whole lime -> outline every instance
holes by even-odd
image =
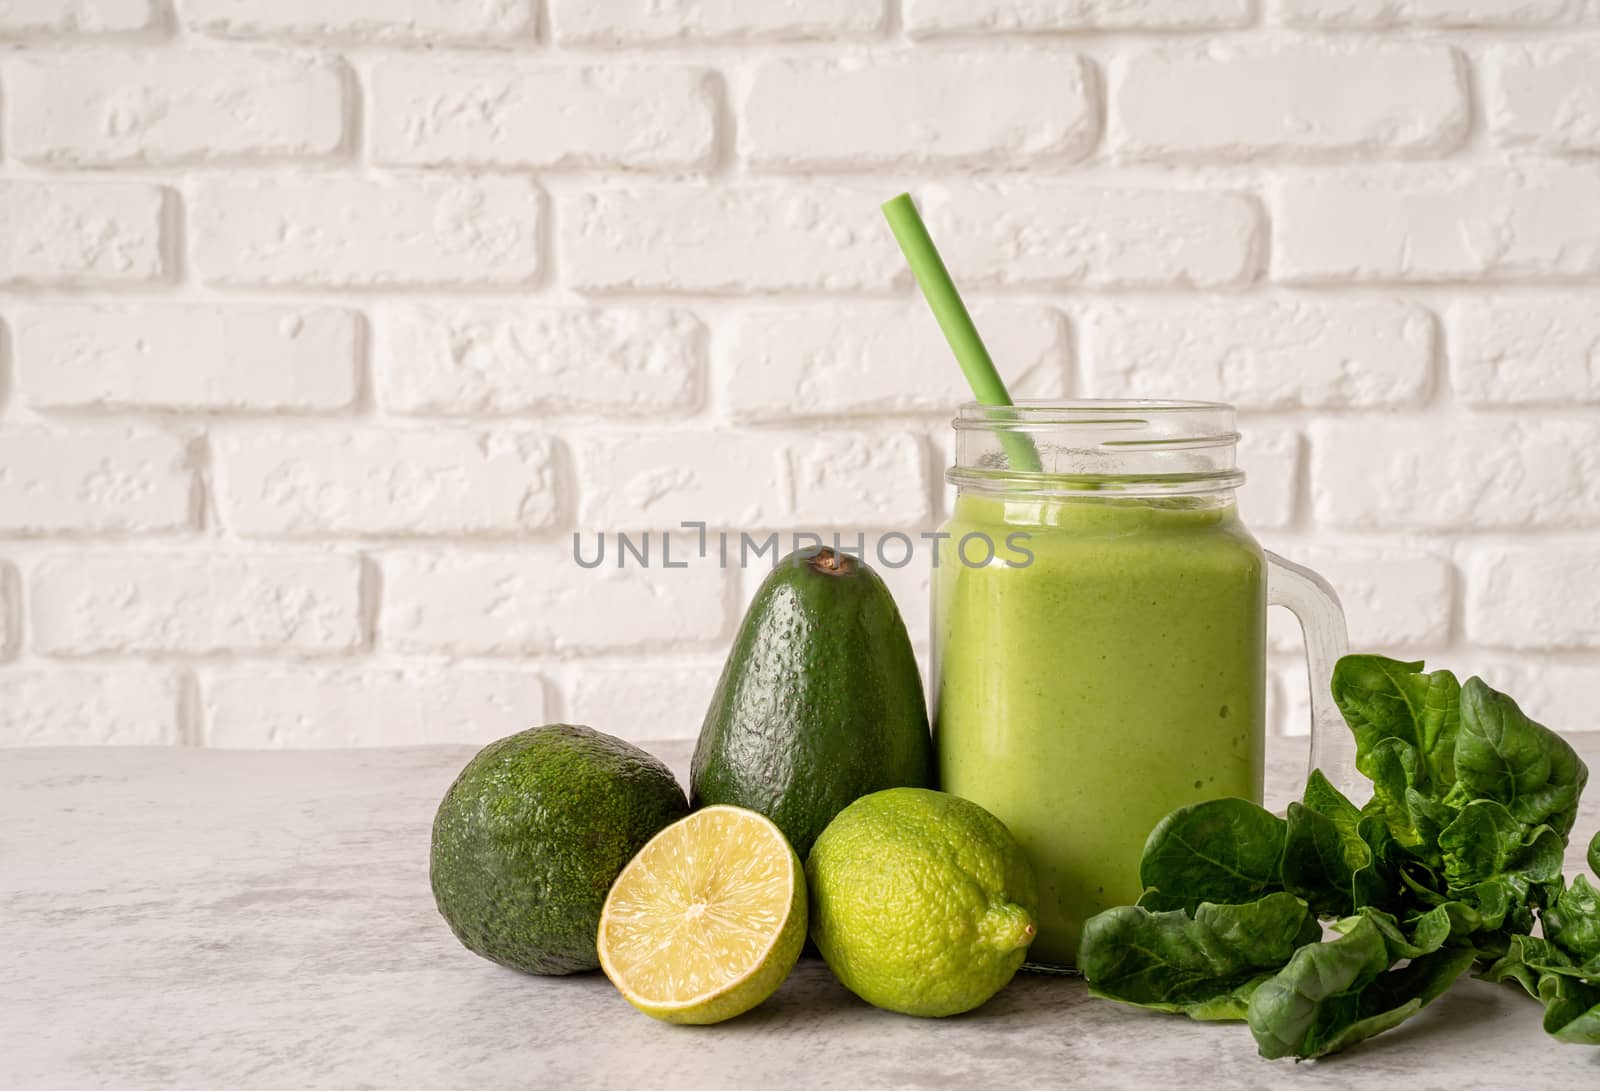
[[[841,811],[818,839],[807,861],[811,935],[829,967],[848,989],[875,1006],[911,1015],[943,1017],[977,1008],[1003,987],[1020,967],[1035,932],[1037,897],[1035,877],[1017,841],[1000,821],[977,804],[949,794],[918,788],[895,788],[863,796]]]
[[[564,974],[598,968],[596,933],[607,892],[619,873],[653,835],[688,812],[686,797],[668,767],[641,749],[585,726],[550,724],[509,736],[485,747],[463,769],[442,800],[433,823],[430,876],[437,907],[458,939],[470,950],[486,958],[531,974]]]

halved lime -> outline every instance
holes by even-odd
[[[675,1023],[708,1024],[730,1019],[760,1004],[775,991],[794,966],[806,939],[807,897],[802,865],[777,826],[759,813],[733,806],[715,805],[700,810],[664,829],[646,844],[618,876],[604,904],[596,940],[602,969],[630,1003],[652,1017]]]

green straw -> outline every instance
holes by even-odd
[[[882,211],[980,406],[1010,406],[1014,404],[975,325],[909,194],[903,193],[882,204]],[[1037,473],[1041,468],[1038,452],[1028,434],[1001,429],[1000,439],[1014,470]]]

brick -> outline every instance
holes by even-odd
[[[220,670],[202,679],[205,744],[218,747],[297,748],[400,746],[427,744],[485,744],[546,721],[549,709],[546,681],[535,672],[456,666],[407,668],[247,667]]]
[[[756,64],[740,104],[739,143],[742,159],[763,169],[817,169],[1003,162],[1013,165],[1080,158],[1092,148],[1098,133],[1098,111],[1084,61],[1070,53],[1015,49],[882,55],[866,58],[774,58]]]
[[[1553,542],[1529,546],[1480,547],[1472,550],[1467,559],[1466,633],[1470,641],[1483,646],[1519,649],[1600,648],[1600,546],[1589,544],[1562,544]]]
[[[34,566],[30,597],[33,649],[47,655],[78,656],[99,653],[201,655],[226,652],[283,655],[336,655],[357,650],[365,644],[360,601],[361,562],[349,556],[237,554],[214,552],[70,556],[47,559]]]
[[[678,184],[595,190],[560,195],[557,202],[559,268],[565,285],[585,292],[649,291],[747,294],[790,289],[886,291],[904,280],[905,264],[877,209],[883,198],[881,186],[730,184],[713,188]]]
[[[1347,280],[1428,282],[1461,279],[1502,279],[1590,277],[1600,271],[1600,217],[1573,216],[1570,209],[1600,207],[1600,168],[1547,164],[1524,166],[1381,168],[1349,172],[1326,172],[1280,180],[1269,188],[1273,220],[1273,276],[1288,281],[1318,282]]]
[[[957,367],[929,368],[948,348],[925,303],[859,303],[829,308],[822,315],[813,307],[766,308],[737,313],[713,341],[718,388],[735,419],[752,420],[883,413],[945,413],[972,396]],[[974,307],[974,316],[994,357],[1001,361],[1012,393],[1022,397],[1059,398],[1066,394],[1069,353],[1064,317],[1052,308],[1027,304],[986,304]]]
[[[576,562],[571,539],[534,543],[513,553],[463,550],[394,553],[383,558],[384,592],[379,628],[381,646],[388,650],[424,653],[502,655],[627,650],[657,653],[714,645],[728,628],[729,574],[717,566],[716,554],[700,559],[692,553],[693,534],[673,542],[685,551],[673,555],[672,564],[688,561],[688,568],[663,568],[659,536],[652,536],[650,567],[639,566],[631,555],[619,569],[614,538],[607,529],[605,561],[597,568],[583,568]],[[583,533],[580,553],[587,561],[596,557],[594,532]]]
[[[359,318],[353,311],[327,307],[283,306],[215,306],[200,304],[146,303],[136,306],[59,305],[22,311],[14,330],[15,383],[20,400],[36,409],[142,409],[252,412],[283,411],[319,412],[348,408],[356,397],[362,336]]]
[[[116,427],[51,430],[23,425],[11,425],[0,431],[0,532],[24,535],[91,533],[150,533],[188,529],[192,525],[195,479],[186,442],[170,434],[137,428]]]
[[[1254,18],[1254,0],[1028,0],[1024,4],[1011,0],[905,0],[905,27],[912,37],[928,37],[942,34],[1082,31],[1087,30],[1177,30],[1247,26]]]
[[[162,187],[137,183],[67,183],[12,180],[0,182],[0,242],[0,286],[111,286],[166,281],[173,271],[167,222],[167,191]]]
[[[519,534],[551,526],[560,514],[558,452],[553,442],[536,432],[451,429],[418,431],[371,428],[302,429],[276,428],[225,433],[213,439],[222,523],[243,534],[261,536]]]
[[[291,38],[389,44],[515,41],[532,37],[536,27],[536,0],[404,0],[340,0],[335,5],[319,0],[177,0],[184,25],[206,34],[247,38]]]
[[[148,29],[156,23],[157,15],[152,0],[9,0],[0,7],[0,38],[122,34]]]
[[[866,524],[893,527],[923,522],[930,516],[930,491],[923,447],[917,436],[907,434],[698,431],[590,438],[579,446],[580,525],[591,531],[676,527],[681,521],[700,521],[734,530],[798,527],[807,530]]]
[[[318,58],[262,49],[216,49],[188,47],[175,50],[111,51],[23,55],[8,68],[12,154],[24,161],[47,165],[101,166],[134,163],[200,163],[276,158],[318,158],[338,152],[344,144],[344,71],[339,64]]]
[[[565,714],[572,722],[583,723],[640,745],[662,740],[692,740],[697,737],[719,677],[722,661],[710,658],[662,665],[651,663],[602,664],[583,662],[574,664]]]
[[[43,669],[14,667],[0,670],[0,746],[150,745],[169,746],[182,743],[180,681],[169,672],[122,665],[101,669]]]
[[[1405,548],[1322,545],[1283,551],[1286,558],[1317,571],[1337,590],[1344,608],[1352,647],[1358,649],[1381,648],[1396,656],[1408,649],[1442,647],[1451,642],[1456,578],[1449,559],[1423,550]],[[1299,648],[1298,631],[1293,646]]]
[[[435,176],[395,178],[304,176],[297,178],[224,178],[202,181],[197,188],[191,218],[193,263],[204,282],[225,287],[311,286],[357,288],[529,284],[541,274],[540,241],[543,217],[543,195],[529,180],[506,176],[474,179]]]
[[[1361,529],[1483,530],[1501,528],[1576,526],[1600,524],[1600,421],[1488,417],[1443,420],[1397,417],[1380,420],[1318,423],[1313,425],[1311,477],[1316,520],[1325,525]]]
[[[1415,26],[1445,27],[1544,26],[1570,22],[1582,9],[1584,0],[1272,0],[1278,19],[1291,25],[1329,28]]]
[[[704,382],[706,338],[703,326],[687,310],[659,308],[590,308],[492,304],[420,305],[387,306],[380,316],[376,382],[380,402],[389,411],[427,415],[479,415],[584,413],[661,418],[682,415],[700,407]]]
[[[1225,192],[1115,188],[1069,182],[973,185],[931,192],[922,204],[932,232],[959,283],[964,285],[1044,288],[1089,287],[1228,286],[1253,281],[1259,270],[1264,228],[1260,211],[1251,197]]]
[[[677,65],[615,66],[533,63],[527,59],[399,57],[378,61],[369,74],[372,154],[375,162],[402,165],[451,164],[530,168],[583,167],[647,169],[688,168],[707,165],[715,152],[718,82],[708,69]]]
[[[1462,300],[1453,305],[1448,315],[1452,388],[1458,401],[1483,406],[1589,403],[1600,401],[1600,318],[1591,295]]]
[[[1108,142],[1113,153],[1136,158],[1197,159],[1330,159],[1357,156],[1432,156],[1460,145],[1471,120],[1463,65],[1453,49],[1429,44],[1347,43],[1336,40],[1165,46],[1119,54],[1110,62]]]
[[[1298,508],[1299,478],[1302,442],[1300,434],[1294,430],[1245,422],[1240,428],[1242,435],[1237,452],[1238,464],[1246,473],[1246,481],[1238,494],[1239,511],[1246,525],[1254,530],[1272,530],[1290,526],[1295,520]]]
[[[1544,43],[1511,45],[1489,49],[1484,63],[1488,124],[1497,143],[1556,152],[1600,152],[1600,41],[1591,39],[1576,43]]]
[[[661,3],[657,0],[550,0],[549,17],[555,40],[564,45],[620,46],[688,41],[733,41],[790,40],[812,38],[856,37],[882,29],[886,23],[885,0],[784,0],[757,4],[742,0],[695,0],[689,3]]]
[[[1231,300],[1145,304],[1109,303],[1092,307],[1081,325],[1082,372],[1090,393],[1106,397],[1198,398],[1225,401],[1247,409],[1272,409],[1403,406],[1420,403],[1430,393],[1436,349],[1434,323],[1427,310],[1399,301],[1335,301],[1306,299]]]

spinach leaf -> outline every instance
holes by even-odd
[[[1427,794],[1440,794],[1455,781],[1454,753],[1459,722],[1461,689],[1454,675],[1444,670],[1423,674],[1423,662],[1403,662],[1376,655],[1353,655],[1340,658],[1332,675],[1331,689],[1336,703],[1356,738],[1358,768],[1371,779],[1378,780],[1363,761],[1384,739],[1397,739],[1411,747],[1419,761],[1414,783]]]
[[[1301,947],[1278,974],[1258,985],[1251,996],[1246,1016],[1262,1057],[1273,1058],[1287,1056],[1314,1057],[1335,1051],[1399,1024],[1444,990],[1475,959],[1472,948],[1446,947],[1411,959],[1402,969],[1389,970],[1397,959],[1408,957],[1390,948],[1390,942],[1372,915],[1342,919],[1334,928],[1342,933],[1337,939]]]
[[[1371,852],[1351,826],[1347,833],[1330,818],[1300,803],[1290,803],[1288,807],[1285,849],[1281,866],[1282,881],[1287,891],[1305,900],[1319,916],[1347,916],[1355,911],[1354,878],[1357,870],[1371,864]]]
[[[1461,901],[1447,901],[1409,919],[1412,935],[1411,942],[1424,953],[1431,952],[1454,940],[1467,941],[1483,928],[1483,919],[1475,908]],[[1372,912],[1370,907],[1364,911]]]
[[[1279,871],[1286,835],[1286,822],[1249,801],[1228,797],[1190,805],[1172,812],[1155,827],[1145,843],[1140,864],[1140,880],[1144,888],[1157,890],[1166,900],[1162,904],[1181,904],[1192,913],[1203,901],[1225,904],[1248,902],[1282,889]]]
[[[1591,886],[1585,876],[1579,875],[1540,916],[1546,939],[1579,963],[1600,958],[1600,893]]]
[[[1443,861],[1438,846],[1440,833],[1455,820],[1459,812],[1455,807],[1408,787],[1405,793],[1405,807],[1419,841],[1418,846],[1412,850],[1436,869],[1442,867]]]
[[[1332,784],[1320,769],[1313,769],[1309,775],[1302,799],[1304,805],[1333,821],[1343,831],[1353,832],[1361,817],[1360,809]]]
[[[1539,998],[1545,1005],[1544,1030],[1559,1040],[1573,1044],[1600,1045],[1600,985],[1589,984],[1575,978],[1549,973],[1541,978],[1539,984]]]
[[[1600,877],[1600,831],[1597,831],[1590,843],[1587,850],[1587,860],[1590,871]]]
[[[1366,816],[1330,784],[1319,769],[1310,774],[1303,802],[1288,805],[1285,847],[1281,867],[1284,888],[1308,901],[1320,915],[1340,917],[1351,915],[1361,905],[1391,906],[1397,884],[1392,852],[1393,840],[1384,821]]]
[[[1361,994],[1358,1003],[1359,1018],[1321,1043],[1314,1043],[1315,1053],[1309,1055],[1320,1056],[1340,1050],[1398,1025],[1445,991],[1475,960],[1475,952],[1469,948],[1447,947],[1408,962],[1405,966],[1382,974]]]
[[[1592,984],[1600,985],[1600,958],[1592,958],[1587,961],[1578,960],[1550,940],[1524,935],[1513,937],[1507,957],[1514,957],[1521,963],[1540,975],[1551,974],[1585,980]]]
[[[1191,908],[1182,898],[1175,898],[1154,889],[1147,889],[1134,903],[1136,907],[1147,909],[1153,912],[1162,912],[1178,910],[1192,916]]]
[[[1493,933],[1504,931],[1514,934],[1526,934],[1532,930],[1533,916],[1529,906],[1530,886],[1522,876],[1501,875],[1459,891],[1460,898],[1474,908],[1481,918],[1481,928],[1491,936],[1482,938],[1479,946],[1499,947],[1504,940],[1492,940]]]
[[[1493,800],[1481,799],[1464,806],[1456,820],[1440,832],[1438,839],[1444,861],[1444,872],[1450,891],[1456,893],[1497,877],[1513,876],[1518,879],[1518,892],[1525,896],[1532,885],[1559,882],[1566,840],[1548,825],[1542,825],[1531,831],[1502,804]]]
[[[1517,935],[1510,938],[1507,951],[1479,974],[1483,979],[1496,983],[1513,981],[1521,985],[1530,996],[1538,999],[1540,971],[1529,962],[1530,954],[1525,944],[1534,937]]]
[[[1471,799],[1490,799],[1502,803],[1516,819],[1530,826],[1548,824],[1565,840],[1576,817],[1578,800],[1587,779],[1587,769],[1568,743],[1555,733],[1525,716],[1513,700],[1474,677],[1461,689],[1460,721],[1455,750],[1457,783],[1445,801],[1464,805]]]
[[[1388,738],[1380,741],[1358,758],[1358,769],[1373,782],[1373,794],[1362,810],[1366,814],[1383,818],[1397,840],[1410,847],[1423,846],[1423,838],[1410,806],[1410,797],[1419,779],[1420,759],[1414,746],[1400,739]]]
[[[1358,915],[1370,919],[1381,933],[1392,958],[1418,958],[1438,950],[1455,938],[1468,936],[1478,927],[1479,919],[1475,911],[1461,902],[1448,902],[1412,918],[1407,922],[1409,933],[1393,915],[1370,906],[1362,906]]]
[[[1561,948],[1550,942],[1529,936],[1513,936],[1505,955],[1486,970],[1482,976],[1491,981],[1515,981],[1545,1006],[1544,1029],[1559,1040],[1579,1044],[1600,1045],[1600,956],[1583,965],[1576,965]]]
[[[1358,761],[1359,768],[1373,781],[1373,793],[1362,813],[1384,819],[1395,839],[1432,867],[1438,868],[1442,863],[1436,844],[1438,832],[1456,818],[1457,809],[1431,796],[1418,787],[1422,780],[1420,760],[1414,747],[1400,739],[1390,738],[1381,741]]]
[[[1249,997],[1259,983],[1282,966],[1295,949],[1320,937],[1320,926],[1304,901],[1279,891],[1241,905],[1199,904],[1192,917],[1183,911],[1152,912],[1136,907],[1121,907],[1102,912],[1085,923],[1077,961],[1093,995],[1163,1011],[1186,1013],[1195,1019],[1243,1019]]]
[[[1392,909],[1404,901],[1404,893],[1414,873],[1428,873],[1428,867],[1410,858],[1381,818],[1365,815],[1357,825],[1358,835],[1367,848],[1370,861],[1356,869],[1352,879],[1352,888],[1356,905],[1370,905]],[[1436,884],[1430,879],[1424,886],[1431,892]]]

